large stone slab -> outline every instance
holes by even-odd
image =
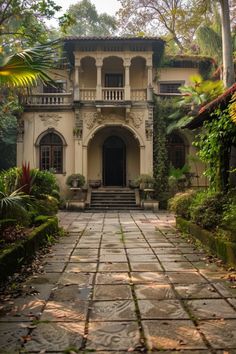
[[[168,320],[159,320],[155,321],[143,321],[143,325],[145,334],[147,338],[149,348],[153,350],[168,350],[201,349],[206,349],[206,347],[202,340],[200,335],[196,328],[190,320],[176,320],[172,321]],[[189,350],[186,354],[192,353]]]
[[[124,350],[126,353],[132,350],[140,344],[140,336],[137,322],[126,322],[122,321],[120,322],[90,322],[89,325],[87,340],[86,348],[92,350],[106,350],[106,354],[110,353],[114,354],[117,353],[121,353],[120,350]]]
[[[135,308],[133,301],[129,300],[117,300],[115,301],[94,301],[92,305],[91,313],[90,317],[92,321],[109,321],[113,320],[118,321],[130,320],[134,320],[136,319]]]
[[[128,299],[132,299],[131,287],[128,285],[96,285],[94,288],[94,292],[93,299],[96,300],[118,300],[123,299],[121,300]]]
[[[25,346],[26,350],[31,351],[47,351],[62,352],[68,350],[68,348],[73,347],[79,349],[81,345],[84,332],[84,322],[60,322],[56,323],[42,323],[38,324],[37,328],[33,330],[31,336],[31,340],[26,343]]]
[[[144,319],[189,319],[189,316],[182,306],[179,300],[156,300],[150,299],[152,300],[138,300],[138,304],[140,312],[141,318]]]

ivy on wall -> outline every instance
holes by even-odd
[[[213,119],[204,123],[204,128],[197,138],[195,144],[200,149],[198,154],[201,160],[207,163],[208,167],[204,174],[209,178],[210,186],[213,190],[220,191],[225,191],[229,188],[230,165],[231,146],[236,144],[236,126],[230,118],[229,107],[225,108],[227,109],[222,110],[218,107],[212,114]]]
[[[168,98],[162,98],[154,97],[154,105],[153,128],[153,170],[155,181],[155,197],[159,200],[161,204],[166,202],[168,198],[168,185],[169,165],[168,158],[167,137],[168,117],[173,113],[176,108],[176,104],[174,99]]]

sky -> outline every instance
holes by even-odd
[[[118,1],[119,0],[91,0],[91,2],[95,5],[98,12],[99,13],[105,12],[111,15],[114,15],[115,13],[119,8],[120,4]],[[67,10],[70,5],[79,2],[79,0],[55,0],[56,3],[62,7],[64,13]]]

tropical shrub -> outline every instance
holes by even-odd
[[[48,171],[33,170],[38,172],[35,175],[34,182],[31,190],[31,194],[36,198],[40,198],[43,195],[49,195],[53,196],[59,200],[59,198],[60,200],[59,189],[56,178],[54,174]]]
[[[190,208],[193,201],[195,197],[197,192],[193,190],[188,190],[186,191],[181,193],[177,193],[174,197],[169,200],[168,205],[169,210],[175,212],[177,215],[189,220],[191,215],[190,211],[191,212]]]

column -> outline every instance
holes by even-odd
[[[80,63],[80,59],[77,59],[76,57],[75,62],[75,69],[74,86],[74,101],[78,101],[80,99],[79,88],[79,75]]]
[[[146,160],[145,151],[145,146],[141,146],[140,144],[140,174],[145,174],[146,172],[146,167],[145,158]]]
[[[125,72],[125,100],[128,101],[131,99],[130,88],[130,70],[131,60],[128,58],[126,58],[124,62]]]
[[[102,100],[102,69],[103,59],[101,58],[97,58],[96,60],[97,74],[97,78],[96,95],[96,100]]]
[[[153,80],[153,73],[152,60],[150,59],[148,60],[147,61],[147,99],[148,101],[152,101],[153,97],[152,98]]]
[[[82,151],[83,157],[82,162],[83,166],[82,173],[84,176],[87,183],[88,173],[88,165],[87,161],[88,159],[88,155],[87,157],[88,150],[87,146],[83,145],[83,153]]]

